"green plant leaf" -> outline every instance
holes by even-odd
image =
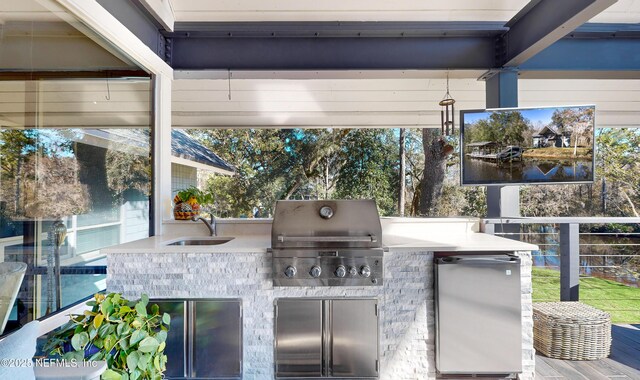
[[[158,348],[159,344],[158,340],[153,337],[148,337],[144,338],[139,344],[138,349],[143,352],[146,353],[152,352],[156,350]]]
[[[109,325],[107,324],[102,324],[98,329],[98,333],[99,337],[103,339],[108,335],[109,335]]]
[[[160,358],[160,365],[163,372],[166,369],[167,357],[166,355],[161,355]]]
[[[117,342],[117,337],[116,339],[115,335],[108,335],[104,340],[104,350],[108,352],[114,347]]]
[[[101,325],[104,319],[105,315],[101,313],[100,313],[95,316],[93,321],[93,325],[95,328],[99,328]]]
[[[137,329],[141,328],[142,324],[142,323],[139,318],[135,318],[130,324],[131,324],[131,327],[135,328],[133,329]]]
[[[82,351],[74,351],[65,353],[62,357],[64,359],[68,361],[80,361],[84,360],[84,351],[80,350]]]
[[[146,294],[142,294],[141,297],[141,301],[144,305],[146,307],[148,305],[149,299],[148,295]]]
[[[118,336],[122,336],[126,331],[126,328],[129,326],[124,322],[122,322],[118,324],[116,328],[116,333]]]
[[[121,295],[118,293],[114,293],[112,299],[113,304],[117,304],[119,303],[121,299]]]
[[[139,356],[139,360],[137,364],[138,368],[144,371],[149,363],[151,356],[150,354],[142,354]]]
[[[147,332],[143,330],[135,330],[132,334],[129,342],[130,346],[133,346],[144,339],[148,336]]]
[[[124,315],[124,314],[132,311],[132,310],[129,306],[125,305],[121,305],[119,309],[119,313],[120,315]]]
[[[126,362],[129,373],[132,373],[133,371],[137,366],[140,355],[138,351],[132,351],[126,358]]]
[[[165,349],[166,345],[166,342],[161,342],[159,346],[158,347],[157,351],[160,352],[161,352]]]
[[[89,327],[89,336],[90,340],[92,340],[97,336],[98,330],[95,326],[91,325]]]
[[[110,298],[107,298],[101,303],[100,308],[102,313],[107,316],[113,311],[113,306]]]
[[[152,306],[151,304],[152,315],[158,315],[159,313],[159,306],[157,304],[153,304]]]
[[[88,344],[89,340],[89,335],[85,332],[83,331],[73,336],[71,342],[73,348],[77,351],[83,350],[86,345]]]
[[[104,380],[122,380],[122,375],[121,375],[117,372],[111,369],[107,369],[102,375],[101,379]]]
[[[139,302],[135,305],[135,309],[138,314],[143,317],[145,317],[147,316],[146,305],[141,302],[143,301]]]
[[[158,355],[157,354],[154,358],[153,362],[155,369],[159,372],[163,371],[162,370],[160,364],[160,356]]]
[[[162,330],[160,332],[159,330],[155,336],[155,337],[160,343],[165,342],[167,337],[167,332]]]
[[[163,315],[162,320],[166,325],[170,325],[171,319],[170,314],[169,314],[165,312]]]
[[[136,380],[140,379],[142,374],[141,371],[137,368],[135,368],[131,374],[130,379],[132,380]]]

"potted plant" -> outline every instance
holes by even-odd
[[[188,220],[200,214],[202,205],[211,204],[214,196],[209,192],[203,191],[193,186],[189,187],[189,188],[179,191],[173,199],[174,205],[174,218],[177,220]]]
[[[161,379],[166,368],[167,357],[164,353],[171,317],[166,313],[160,314],[158,304],[148,305],[148,296],[144,294],[136,301],[129,301],[117,293],[103,294],[97,293],[87,305],[93,307],[82,314],[70,315],[70,321],[52,335],[44,346],[44,350],[52,355],[58,355],[64,359],[81,361],[85,359],[92,360],[106,360],[108,368],[102,376],[102,380],[124,380]]]
[[[197,188],[192,186],[177,193],[173,200],[174,204],[174,218],[177,220],[187,220],[199,214],[201,201],[201,196],[202,192]]]

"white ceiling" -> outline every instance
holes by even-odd
[[[251,0],[170,0],[177,22],[237,21],[506,21],[510,19],[530,1],[526,0],[450,0],[446,1],[424,0]],[[592,22],[640,23],[640,0],[619,0],[618,2],[593,19]]]
[[[37,116],[39,127],[58,128],[91,127],[104,128],[149,127],[151,122],[151,89],[149,81],[129,80],[103,80],[49,80],[40,82],[10,81],[0,81],[0,127],[32,127]]]
[[[0,25],[8,21],[60,21],[61,11],[55,4],[48,0],[0,0]],[[55,12],[50,9],[57,9]],[[43,4],[47,4],[46,8]]]
[[[173,125],[183,127],[233,127],[278,126],[282,127],[377,126],[384,127],[439,126],[441,109],[436,105],[445,93],[445,72],[421,71],[353,72],[234,72],[231,81],[231,101],[228,97],[227,72],[177,72],[173,90]],[[247,0],[170,0],[177,22],[290,21],[490,21],[507,22],[527,4],[529,0],[455,0],[443,1],[407,0]],[[599,126],[640,126],[640,80],[564,80],[520,79],[520,106],[533,106],[596,103]],[[485,83],[475,80],[482,73],[453,71],[451,75],[451,93],[457,101],[456,109],[485,108]],[[620,0],[590,21],[595,22],[640,23],[640,0]]]
[[[436,104],[445,96],[446,82],[441,72],[430,77],[428,72],[422,77],[325,79],[231,79],[231,100],[229,100],[229,81],[224,79],[181,79],[173,82],[172,122],[175,127],[422,127],[440,127],[440,107]],[[519,83],[519,106],[536,106],[596,104],[598,127],[640,127],[640,80],[543,80],[521,79]],[[485,108],[485,82],[467,78],[455,78],[450,80],[450,93],[456,100],[456,110]]]
[[[173,125],[179,127],[343,127],[368,126],[391,127],[438,127],[440,118],[438,102],[445,94],[445,71],[356,71],[352,72],[233,72],[231,83],[231,101],[225,72],[177,72],[173,87]],[[255,0],[247,1],[225,0],[171,0],[177,21],[507,21],[529,1],[525,0],[451,0],[446,2],[407,0],[396,1],[380,0]],[[45,124],[53,126],[97,126],[150,125],[150,107],[141,100],[148,96],[148,91],[135,82],[112,83],[110,101],[105,98],[108,92],[105,81],[78,81],[42,88],[40,100]],[[597,122],[599,126],[640,126],[640,80],[566,80],[520,79],[520,106],[534,106],[595,103],[597,107]],[[451,94],[457,100],[456,109],[485,108],[485,84],[475,79],[483,73],[472,71],[452,71],[451,75]],[[10,87],[6,81],[0,89],[0,125],[26,125],[24,111],[34,107],[33,97],[25,99],[15,96],[25,89]],[[0,0],[0,22],[58,18],[34,0]],[[640,0],[619,0],[615,5],[592,20],[600,22],[640,22]]]
[[[228,81],[221,79],[180,79],[173,82],[172,125],[179,127],[439,127],[440,107],[436,104],[444,97],[446,82],[442,77],[416,77],[412,78],[344,79],[231,79],[231,100],[228,99]],[[24,127],[32,124],[38,109],[38,118],[44,127],[69,128],[85,126],[99,128],[120,127],[145,127],[151,125],[150,88],[148,82],[129,80],[110,81],[108,86],[106,80],[43,81],[37,89],[34,83],[25,88],[25,81],[0,81],[0,126]],[[640,80],[546,80],[520,79],[519,84],[519,104],[524,107],[562,105],[596,104],[596,122],[598,127],[640,127]],[[485,108],[485,83],[474,79],[455,78],[450,80],[450,93],[456,100],[456,110]]]
[[[55,0],[0,0],[0,70],[76,70],[81,71],[119,69],[138,69],[135,64],[94,32],[65,11]]]

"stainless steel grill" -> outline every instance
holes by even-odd
[[[383,249],[381,239],[382,231],[375,201],[371,200],[327,200],[323,201],[277,201],[272,227],[271,251],[273,255],[272,273],[274,286],[368,286],[383,285]]]

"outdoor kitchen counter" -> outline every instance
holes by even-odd
[[[456,252],[462,254],[470,252],[491,251],[514,252],[521,257],[522,331],[523,344],[522,355],[523,371],[519,379],[532,380],[534,371],[533,330],[531,298],[531,252],[536,246],[490,235],[479,233],[477,219],[465,218],[451,218],[424,220],[405,218],[381,218],[383,244],[390,249],[384,253],[384,283],[380,286],[328,286],[286,287],[272,286],[272,257],[265,251],[271,244],[271,220],[234,222],[223,221],[217,226],[220,237],[235,236],[234,240],[224,244],[208,246],[167,246],[166,242],[186,236],[207,237],[207,230],[203,224],[171,222],[164,224],[165,235],[124,244],[103,250],[107,257],[107,291],[121,293],[126,297],[135,298],[144,293],[155,299],[229,298],[242,300],[243,350],[242,373],[245,380],[274,379],[274,302],[280,298],[355,299],[377,299],[379,307],[380,380],[435,380],[435,354],[434,261],[435,252]]]
[[[391,251],[397,252],[408,251],[466,252],[491,251],[527,251],[538,250],[537,246],[530,244],[482,233],[469,232],[451,234],[441,233],[432,235],[427,233],[396,235],[388,235],[383,233],[382,243]],[[192,236],[185,237],[171,237],[157,236],[103,249],[102,252],[107,254],[126,253],[230,253],[238,252],[247,253],[266,253],[266,249],[271,246],[271,235],[257,235],[237,236],[232,240],[224,244],[197,246],[171,246],[166,244],[182,238],[200,238],[204,236]]]
[[[169,243],[182,239],[196,239],[208,237],[207,235],[194,235],[177,237],[173,236],[168,237],[160,235],[123,244],[107,248],[101,250],[102,253],[110,254],[123,253],[213,253],[217,252],[222,253],[232,253],[236,252],[247,253],[266,253],[266,249],[271,245],[271,239],[270,235],[257,235],[235,236],[233,240],[222,244],[214,245],[199,245],[189,246],[167,245]],[[226,236],[216,236],[223,239]]]

